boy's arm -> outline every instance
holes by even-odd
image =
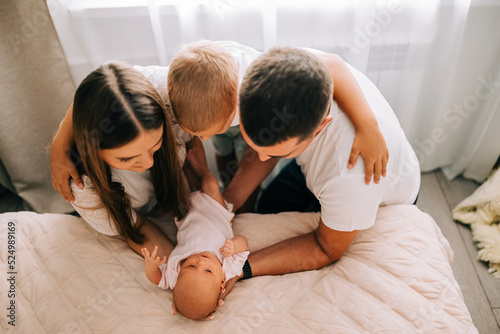
[[[51,175],[53,187],[57,190],[66,201],[73,202],[74,198],[69,185],[69,178],[71,177],[79,188],[83,190],[83,183],[77,170],[68,156],[69,151],[74,140],[73,135],[72,121],[73,111],[73,104],[71,104],[55,136],[51,146],[50,163]]]
[[[205,150],[200,138],[196,136],[187,143],[186,144],[186,152],[188,152],[193,149],[194,153],[196,153],[196,160],[205,167],[208,168]]]
[[[186,159],[183,166],[183,171],[187,181],[191,190],[192,191],[201,189],[202,185],[202,179],[194,169],[191,162],[188,158],[188,153],[191,149],[195,153],[197,161],[205,167],[208,168],[206,156],[204,147],[199,137],[195,136],[190,141],[186,142],[185,146],[186,150]]]
[[[209,175],[208,173],[202,180],[202,185],[201,187],[203,192],[210,196],[210,197],[216,201],[225,208],[226,206],[224,199],[220,190],[218,181],[211,171]]]
[[[379,183],[380,175],[386,177],[386,165],[389,157],[389,153],[383,136],[379,129],[377,121],[356,80],[351,72],[341,57],[333,54],[318,54],[317,56],[326,64],[332,76],[334,84],[333,97],[341,108],[352,121],[356,129],[356,134],[351,151],[348,164],[348,168],[352,168],[356,163],[359,153],[363,156],[365,164],[365,183],[369,185],[373,173],[375,183]]]
[[[141,251],[144,257],[145,261],[145,272],[146,276],[150,281],[156,285],[160,283],[162,275],[161,271],[159,268],[159,266],[166,262],[166,255],[162,259],[159,257],[157,257],[158,246],[155,247],[153,251],[150,255],[148,248],[142,248]]]
[[[200,154],[200,147],[194,146],[187,153],[187,158],[191,166],[196,174],[201,180],[201,190],[216,201],[225,208],[225,203],[221,193],[217,179],[209,169],[207,165],[206,159],[204,151]],[[203,151],[203,146],[201,148]]]

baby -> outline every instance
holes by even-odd
[[[243,236],[234,236],[231,226],[231,221],[234,215],[226,206],[220,190],[217,180],[207,167],[198,160],[193,150],[189,151],[187,157],[193,168],[202,181],[201,191],[194,192],[190,195],[191,209],[183,220],[175,222],[178,228],[177,238],[178,244],[167,259],[157,257],[157,245],[151,252],[146,248],[142,248],[142,253],[145,259],[145,273],[149,280],[160,287],[173,289],[173,314],[181,313],[186,317],[192,319],[212,318],[215,309],[223,303],[219,297],[224,290],[228,281],[232,278],[236,281],[236,276],[241,275],[243,266],[249,254],[247,239]]]

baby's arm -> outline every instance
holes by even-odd
[[[154,251],[150,254],[148,248],[142,248],[141,251],[144,257],[145,261],[145,272],[146,276],[150,281],[156,285],[160,283],[162,275],[161,271],[158,267],[166,262],[166,255],[161,260],[160,257],[157,257],[158,246],[155,246]]]
[[[225,203],[222,194],[221,194],[218,182],[216,178],[213,174],[208,168],[206,161],[200,161],[200,156],[196,147],[191,148],[187,154],[187,158],[189,161],[195,172],[201,180],[201,190],[212,198],[224,207],[225,207]]]
[[[224,245],[220,249],[221,254],[226,257],[229,257],[233,255],[244,251],[248,251],[249,247],[247,238],[241,235],[236,235],[230,240],[226,240]]]

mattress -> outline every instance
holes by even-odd
[[[432,218],[413,205],[397,205],[380,208],[374,226],[360,233],[339,261],[322,269],[277,276],[263,276],[237,282],[212,320],[194,321],[171,313],[172,293],[150,283],[144,273],[144,262],[122,239],[98,234],[81,219],[69,215],[26,212],[0,214],[0,268],[6,279],[0,280],[0,330],[7,333],[316,333],[477,333],[450,266],[453,254],[449,244]],[[233,226],[235,234],[243,234],[248,238],[251,252],[281,240],[313,230],[319,222],[319,214],[289,212],[272,215],[243,214],[236,217]],[[170,237],[175,237],[174,225],[163,223],[162,228]]]

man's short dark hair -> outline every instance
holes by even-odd
[[[255,60],[247,71],[240,89],[240,120],[246,133],[257,146],[271,146],[288,139],[297,137],[299,142],[311,136],[324,118],[332,97],[333,89],[333,83],[327,67],[314,55],[299,48],[287,47],[281,47],[272,49]]]

